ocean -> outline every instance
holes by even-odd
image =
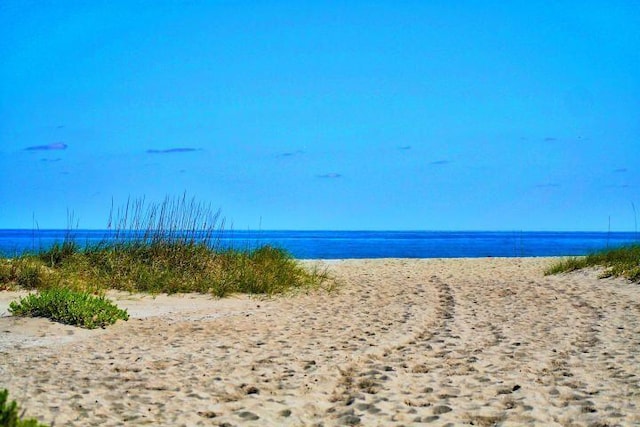
[[[220,246],[251,249],[266,244],[278,246],[287,250],[298,259],[384,258],[422,258],[509,257],[572,256],[584,255],[602,249],[640,242],[640,234],[632,232],[541,232],[439,231],[242,231],[226,230],[220,234],[219,242]],[[0,255],[7,257],[16,256],[26,251],[35,251],[48,248],[56,242],[62,242],[70,232],[66,230],[0,230]],[[72,230],[73,239],[81,245],[95,244],[109,237],[109,232],[104,230]]]

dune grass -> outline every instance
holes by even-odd
[[[37,289],[64,288],[80,291],[98,293],[111,289],[135,292],[164,293],[209,293],[219,297],[237,293],[274,295],[294,290],[321,287],[328,279],[324,271],[303,268],[287,251],[269,245],[250,249],[224,248],[219,243],[225,227],[220,213],[183,195],[178,198],[166,198],[163,202],[147,204],[144,199],[129,201],[121,208],[111,210],[108,223],[109,235],[100,243],[83,247],[74,241],[71,232],[67,239],[45,250],[24,254],[14,259],[0,260],[0,289]]]
[[[298,289],[308,289],[322,286],[328,278],[323,271],[303,268],[286,250],[269,246],[264,246],[253,250],[213,249],[202,243],[189,244],[182,242],[163,241],[150,243],[140,242],[124,242],[77,249],[51,263],[51,251],[58,250],[53,248],[45,252],[25,255],[21,257],[0,262],[0,289],[23,289],[44,290],[63,287],[78,291],[98,293],[111,289],[133,292],[162,293],[209,293],[219,297],[237,293],[275,295]]]
[[[636,283],[640,283],[640,244],[634,244],[594,253],[584,257],[573,257],[560,260],[544,272],[548,275],[569,272],[589,267],[598,267],[604,269],[599,277],[624,277]]]

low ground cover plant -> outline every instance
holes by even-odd
[[[551,266],[545,273],[546,275],[573,271],[589,267],[598,267],[604,269],[599,277],[623,277],[640,284],[640,244],[633,244],[625,246],[594,253],[584,257],[572,257],[561,260]]]
[[[86,292],[80,292],[62,288],[44,289],[36,294],[30,294],[16,302],[11,302],[9,308],[10,313],[16,316],[45,317],[60,323],[79,326],[88,329],[103,328],[114,323],[118,320],[128,320],[129,316],[126,310],[120,309],[110,301],[103,296],[94,296]]]
[[[20,414],[20,409],[16,402],[14,401],[9,402],[8,397],[8,390],[4,389],[0,393],[0,427],[48,427],[47,425],[41,424],[34,418],[23,418],[22,414]]]

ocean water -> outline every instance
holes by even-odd
[[[463,232],[429,231],[236,231],[228,230],[221,233],[218,241],[221,246],[251,249],[267,243],[287,249],[295,258],[304,259],[376,258],[420,258],[503,257],[523,257],[584,255],[597,250],[633,243],[640,243],[640,234],[632,232],[486,232],[479,231]],[[62,242],[69,233],[65,230],[0,230],[0,254],[6,257],[12,257],[24,252],[48,248],[56,242]],[[95,244],[110,237],[107,230],[73,230],[72,235],[74,240],[81,245]]]

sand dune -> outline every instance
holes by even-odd
[[[131,319],[104,330],[87,331],[38,319],[17,319],[6,316],[7,301],[15,298],[15,293],[0,292],[0,355],[0,387],[7,387],[30,415],[58,426],[125,425],[201,426],[266,425],[316,426],[351,425],[378,426],[423,425],[547,425],[576,426],[640,425],[640,286],[618,279],[598,279],[594,271],[547,277],[541,274],[551,259],[515,259],[347,260],[322,262],[341,285],[339,291],[268,299],[241,297],[218,300],[205,296],[144,296],[112,293],[111,297],[130,311]]]

